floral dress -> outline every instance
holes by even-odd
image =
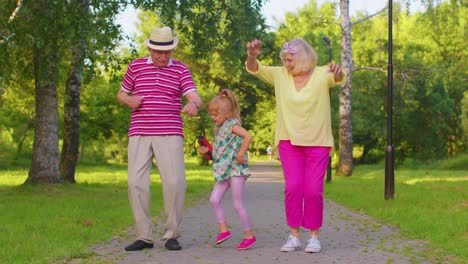
[[[237,135],[232,132],[234,125],[241,125],[241,120],[230,118],[225,121],[221,126],[222,127],[215,126],[214,131],[213,158],[213,168],[212,168],[215,181],[220,181],[237,176],[246,177],[250,176],[250,172],[247,163],[239,164],[237,163],[236,158],[238,152],[242,144],[243,138]],[[244,159],[247,160],[247,154],[244,154]]]

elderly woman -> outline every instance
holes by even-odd
[[[329,88],[345,81],[345,76],[340,66],[336,64],[330,64],[326,66],[316,66],[317,60],[317,54],[309,44],[300,38],[295,38],[283,45],[280,55],[283,66],[264,66],[256,59],[261,52],[261,40],[254,40],[247,43],[247,55],[246,68],[248,72],[260,78],[274,86],[276,101],[276,114],[275,145],[278,149],[281,163],[283,168],[285,184],[285,208],[287,223],[290,228],[290,234],[285,244],[281,247],[281,251],[288,252],[301,248],[300,235],[300,227],[310,230],[310,238],[305,249],[306,253],[320,252],[319,231],[323,221],[323,185],[324,177],[328,164],[330,152],[334,144],[331,126],[331,118]]]

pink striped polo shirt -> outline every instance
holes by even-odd
[[[128,132],[128,136],[161,136],[174,135],[183,136],[183,126],[181,114],[182,104],[182,96],[197,90],[191,74],[186,65],[172,58],[166,67],[160,68],[154,66],[151,57],[135,59],[129,66],[122,82],[120,89],[127,93],[143,97],[141,105],[136,109],[132,110],[130,126]]]

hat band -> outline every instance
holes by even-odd
[[[173,40],[168,42],[158,42],[150,40],[149,39],[149,43],[153,45],[164,46],[168,46],[174,44],[174,41]]]

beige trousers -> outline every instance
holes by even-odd
[[[128,151],[128,188],[129,198],[134,217],[138,239],[151,243],[153,241],[152,236],[152,222],[150,212],[150,173],[152,165],[152,158],[155,157],[158,170],[161,178],[166,222],[164,228],[163,240],[171,238],[176,238],[180,237],[179,228],[183,215],[186,186],[185,168],[183,146],[183,138],[179,136],[133,136],[129,138]]]

